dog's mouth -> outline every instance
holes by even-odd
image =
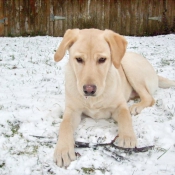
[[[92,95],[88,94],[90,95],[84,94],[85,98],[91,97],[95,97],[97,95],[93,94]]]
[[[86,99],[88,99],[92,97],[93,98],[97,97],[96,96],[96,94],[86,94],[84,93],[85,100]]]

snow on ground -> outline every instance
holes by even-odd
[[[64,66],[68,59],[68,53],[61,62],[57,63],[53,62],[53,55],[62,38],[50,37],[47,36],[43,37],[34,37],[0,38],[0,175],[30,175],[49,174],[70,175],[91,174],[102,175],[100,174],[111,175],[166,175],[175,175],[175,88],[163,89],[158,89],[154,96],[156,100],[156,104],[152,107],[144,109],[141,114],[132,117],[134,127],[138,140],[138,146],[142,147],[144,146],[155,145],[155,149],[144,153],[134,153],[131,155],[124,155],[131,161],[124,161],[118,162],[112,158],[103,153],[98,150],[88,149],[75,149],[82,155],[66,169],[57,167],[53,161],[53,152],[57,138],[57,134],[64,110]],[[159,74],[171,79],[175,79],[175,35],[169,35],[150,37],[126,37],[129,43],[128,50],[134,51],[143,55],[149,60]],[[111,141],[117,134],[117,125],[112,119],[106,120],[95,120],[88,118],[84,118],[81,123],[75,134],[75,140],[92,143],[96,143],[101,139],[103,143]],[[128,105],[134,102],[132,100]],[[34,136],[43,136],[38,138]]]

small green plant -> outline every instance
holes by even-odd
[[[161,62],[161,66],[166,66],[170,65],[171,60],[166,60],[162,59]]]
[[[82,172],[86,174],[90,174],[94,173],[95,169],[92,167],[88,168],[84,167],[80,168],[84,171]]]
[[[9,125],[12,132],[11,135],[5,134],[3,134],[7,137],[14,137],[15,134],[18,134],[18,131],[20,127],[20,122],[18,120],[13,122],[13,124],[11,121],[7,120],[7,122]]]
[[[94,168],[93,166],[91,167],[86,167],[88,168],[84,167],[81,168],[84,174],[93,174],[96,170],[101,171],[102,174],[105,174],[106,171],[109,171],[104,168]]]
[[[0,168],[3,168],[5,166],[5,162],[1,162],[0,164]]]
[[[15,60],[15,56],[14,55],[10,55],[10,57],[13,59],[11,60]]]

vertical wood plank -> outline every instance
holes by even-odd
[[[105,16],[104,18],[105,13],[104,10],[105,12],[104,5],[105,1],[104,3],[105,0],[101,0],[101,11],[102,17],[101,28],[100,29],[104,30],[105,28],[105,20],[104,22]]]
[[[86,0],[88,1],[84,1],[84,16],[83,14],[84,18],[84,24],[83,28],[90,28],[89,25],[89,21],[88,17],[89,19],[88,5],[88,4],[90,0]]]
[[[148,2],[143,0],[142,3],[142,10],[141,10],[143,14],[143,30],[142,28],[144,37],[146,35],[147,37],[148,33],[148,29],[147,31],[148,25],[148,12],[149,14],[148,7]]]
[[[139,8],[138,6],[138,13],[139,17],[138,22],[139,25],[138,26],[137,34],[140,36],[142,36],[143,35],[144,25],[143,10],[145,10],[141,8],[144,7],[144,0],[140,0],[138,4]]]
[[[171,2],[171,8],[172,14],[171,12],[172,20],[171,32],[175,33],[175,1],[173,0]]]
[[[109,28],[114,31],[118,33],[119,31],[117,29],[119,17],[118,19],[118,8],[117,10],[118,5],[117,0],[110,0],[110,21]]]
[[[117,28],[117,32],[122,34],[122,22],[123,18],[122,20],[121,9],[121,4],[120,0],[118,0],[117,3],[117,13],[118,19]]]
[[[102,12],[103,1],[99,0],[95,1],[97,2],[96,7],[97,22],[97,28],[102,29],[103,29],[102,25],[103,21],[103,10]]]
[[[148,18],[152,17],[152,10],[151,6],[152,8],[151,1],[153,0],[149,0],[148,7],[148,15],[147,22],[148,20],[147,30],[148,36],[150,34],[151,30],[151,24],[152,24],[150,19]]]
[[[79,27],[78,24],[79,26],[78,20],[79,22],[79,17],[77,13],[78,9],[79,10],[78,6],[79,8],[79,4],[77,0],[73,0],[72,3],[72,28],[79,28]]]
[[[163,2],[164,1],[160,0],[159,11],[159,16],[161,17],[161,21],[159,23],[160,28],[160,32],[158,33],[163,34],[163,12],[164,14]]]
[[[78,10],[77,14],[78,22],[77,21],[78,25],[77,28],[83,29],[82,28],[82,19],[83,19],[82,15],[83,17],[82,13],[83,9],[82,11],[82,1],[84,0],[79,0],[77,1],[78,5]]]
[[[46,35],[47,29],[47,4],[46,0],[41,0],[40,3],[39,10],[38,14],[39,12],[38,17],[39,15],[39,35]]]
[[[109,29],[113,30],[114,32],[114,26],[115,22],[114,19],[114,15],[116,17],[114,13],[116,11],[114,11],[115,5],[114,4],[114,0],[110,0],[110,10],[109,14],[110,16],[109,25]],[[113,12],[113,15],[110,14],[112,14]]]
[[[0,0],[0,19],[1,21],[4,17],[4,9],[3,11],[4,7],[4,3],[3,0]],[[4,36],[4,24],[2,23],[0,23],[0,36]]]
[[[81,16],[80,14],[79,16],[79,20],[77,21],[79,21],[77,27],[81,29],[86,28],[87,28],[87,1],[85,0],[79,0],[79,7]]]
[[[15,24],[14,23],[15,27],[15,35],[18,36],[20,35],[20,2],[21,1],[17,0],[15,2],[14,0],[15,10],[15,14],[14,18]]]
[[[151,31],[150,29],[150,34],[154,35],[156,30],[156,21],[155,20],[149,19],[150,21]],[[156,3],[155,0],[152,0],[151,3],[151,7],[150,5],[151,11],[150,9],[151,12],[151,16],[149,17],[156,17],[155,4]]]
[[[165,17],[164,26],[165,33],[168,33],[170,30],[170,19],[169,21],[171,14],[170,16],[170,11],[171,7],[169,6],[170,2],[169,4],[170,0],[164,0],[165,7],[166,9],[166,13]]]
[[[54,1],[54,8],[53,6],[54,12],[54,16],[62,16],[62,6],[64,2],[65,1]],[[63,21],[61,20],[55,20],[54,23],[54,36],[61,36],[62,30],[62,28],[63,24],[62,26]]]
[[[40,19],[41,21],[40,16],[40,8],[41,4],[40,6],[41,1],[39,0],[35,0],[35,5],[34,3],[35,8],[34,15],[35,16],[34,21],[34,29],[35,27],[34,35],[39,35],[40,31],[39,32],[40,28]]]
[[[147,19],[149,20],[150,28],[149,34],[152,35],[156,35],[160,33],[159,28],[160,30],[160,21],[151,19]],[[150,13],[151,11],[151,16],[148,17],[150,18],[154,18],[152,17],[156,18],[155,17],[157,18],[160,17],[159,10],[158,10],[161,0],[159,2],[155,0],[152,0],[151,3],[150,9],[151,7]]]
[[[82,28],[83,24],[83,19],[84,21],[83,16],[84,9],[83,6],[84,8],[83,4],[83,0],[78,0],[78,12],[77,10],[78,23],[77,28],[78,28],[82,29],[83,27]]]
[[[125,4],[125,8],[126,12],[125,10],[126,19],[125,24],[126,30],[125,35],[130,35],[130,23],[131,19],[130,8],[131,4],[130,6],[130,0],[127,0]]]
[[[50,1],[49,0],[45,0],[46,6],[46,35],[49,35],[50,33]]]
[[[3,9],[4,13],[3,11],[5,18],[6,16],[7,20],[6,24],[4,26],[4,36],[8,36],[8,27],[9,23],[8,20],[9,21],[7,13],[7,1],[5,0],[3,0]]]
[[[28,1],[22,0],[20,0],[19,16],[20,20],[19,23],[20,21],[20,35],[24,36],[28,35],[29,31],[29,27],[28,29],[29,26],[28,21],[29,16],[28,18],[29,14],[29,5]]]
[[[136,23],[136,28],[135,35],[138,35],[139,31],[139,19],[140,21],[139,16],[139,5],[140,5],[138,0],[134,1],[136,2],[135,7],[135,11],[136,19],[135,17],[136,22],[135,25]]]
[[[145,0],[140,0],[138,4],[139,8],[138,9],[139,20],[138,21],[139,25],[138,26],[138,35],[141,35],[139,36],[143,35],[143,14],[142,10],[143,2]]]
[[[24,32],[24,35],[28,35],[30,34],[30,13],[29,9],[30,11],[29,5],[30,7],[30,3],[29,0],[25,1],[23,2],[25,2],[24,5],[25,6],[24,9],[25,16],[24,14],[25,18],[25,30],[26,34]]]
[[[166,28],[167,24],[167,14],[166,10],[167,12],[166,7],[167,9],[165,2],[164,4],[164,0],[160,0],[159,4],[158,17],[161,17],[161,21],[157,22],[159,23],[159,33],[157,34],[161,34],[165,33]]]
[[[73,16],[72,11],[72,7],[73,3],[72,5],[72,0],[67,0],[67,27],[68,29],[72,29],[72,22]]]
[[[163,3],[164,7],[165,5],[164,4],[166,4],[166,11],[167,9],[166,14],[166,21],[165,26],[167,23],[167,27],[165,31],[166,32],[170,32],[173,25],[173,19],[172,8],[174,8],[175,10],[175,4],[174,6],[175,2],[174,0],[174,4],[172,0],[167,0],[164,2]],[[175,15],[174,16],[175,18]]]
[[[88,7],[89,5],[88,9],[89,7],[89,19],[90,17],[89,22],[90,23],[89,26],[91,28],[98,28],[96,27],[97,25],[97,19],[98,21],[97,16],[97,8],[96,10],[97,6],[96,3],[98,2],[96,0],[93,0],[89,1]]]
[[[125,6],[126,2],[124,1],[122,2],[121,3],[120,13],[121,17],[120,15],[121,21],[121,23],[120,34],[125,35],[126,31],[126,10]]]
[[[30,35],[35,35],[36,32],[35,27],[36,12],[36,6],[35,8],[36,2],[36,0],[29,0],[29,29]]]
[[[20,2],[19,13],[19,17],[20,21],[19,19],[20,27],[20,35],[24,35],[25,31],[25,13],[24,8],[27,7],[23,4],[26,3],[22,0],[20,0],[19,4]]]
[[[130,3],[130,17],[131,15],[130,20],[130,35],[136,35],[136,26],[137,28],[136,23],[136,9],[137,11],[136,6],[136,1],[135,0],[133,1],[131,0]]]
[[[105,2],[104,0],[104,29],[109,29],[110,23],[110,0],[106,0]]]
[[[12,10],[10,14],[9,13],[11,24],[11,35],[14,36],[15,36],[15,14],[16,16],[15,9],[15,0],[11,0],[11,8]]]
[[[62,13],[63,17],[66,17],[66,18],[63,22],[62,27],[62,36],[63,36],[65,32],[68,28],[67,28],[67,0],[63,3],[62,8]]]
[[[162,0],[160,0],[159,3],[158,2],[156,9],[157,7],[156,12],[158,17],[162,17],[162,13],[161,15],[162,11]],[[161,23],[163,22],[159,21],[158,20],[157,27],[158,27],[157,31],[158,29],[157,34],[161,34],[162,32],[161,33],[162,27]]]
[[[54,31],[53,33],[54,29],[54,21],[50,20],[49,25],[49,35],[54,36]],[[54,15],[53,6],[54,6],[54,2],[53,1],[55,0],[50,0],[50,15]]]
[[[15,32],[14,24],[15,24],[14,20],[15,16],[14,3],[13,1],[15,0],[9,0],[10,4],[9,2],[8,17],[9,20],[8,21],[10,22],[9,33],[8,31],[9,35],[10,36],[14,36]]]
[[[90,20],[89,17],[90,17],[89,10],[89,2],[92,0],[86,0],[88,1],[84,1],[84,9],[85,7],[84,14],[84,24],[83,28],[91,28]]]
[[[152,5],[152,9],[153,17],[159,17],[158,10],[157,12],[158,7],[160,4],[161,3],[156,0],[153,0]],[[159,32],[158,28],[159,24],[158,26],[159,22],[158,20],[152,20],[152,32],[150,32],[154,35],[157,35]]]
[[[35,23],[36,35],[42,35],[43,27],[42,29],[43,25],[43,21],[44,23],[43,17],[43,13],[42,12],[44,8],[45,7],[41,5],[44,5],[42,3],[45,1],[43,0],[37,0],[36,3],[35,7],[36,5],[36,11],[37,19]]]

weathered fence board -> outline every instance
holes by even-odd
[[[4,15],[3,11],[4,7],[3,8],[3,3],[4,2],[0,1],[0,20],[2,20],[3,22]],[[2,36],[4,32],[4,24],[2,23],[0,23],[0,36]]]
[[[0,36],[15,36],[38,35],[42,35],[63,36],[64,32],[68,29],[73,28],[89,28],[110,29],[124,35],[138,35],[136,36],[150,35],[163,34],[171,32],[175,32],[175,0],[0,0],[0,20],[5,17],[8,19],[8,23],[0,23]]]

